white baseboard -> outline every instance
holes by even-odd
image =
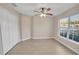
[[[22,39],[22,41],[24,41],[32,38],[25,38],[27,39]]]
[[[53,37],[33,37],[35,38],[31,38],[34,39],[51,39]]]
[[[77,54],[79,54],[77,51],[66,44],[61,41],[59,41],[55,36],[54,39],[60,43],[68,48]]]
[[[3,55],[7,55],[8,52],[13,49],[16,45],[20,43],[22,41],[18,41],[15,45],[10,48],[7,52],[3,53]]]

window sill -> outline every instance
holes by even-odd
[[[73,43],[79,45],[79,42],[77,42],[68,38],[66,38],[62,36],[59,35],[60,38],[64,39]]]

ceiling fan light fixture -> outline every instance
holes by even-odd
[[[41,18],[42,17],[44,16],[45,18],[46,14],[40,14]]]
[[[41,14],[39,14],[41,17],[52,16],[52,13],[50,12],[51,10],[51,8],[47,8],[43,7],[44,8],[39,8],[41,9],[37,11],[33,11]]]

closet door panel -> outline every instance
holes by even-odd
[[[3,50],[5,54],[10,48],[10,41],[9,36],[10,38],[9,33],[9,26],[8,21],[9,23],[7,10],[4,10],[3,8],[2,13],[2,17],[1,28],[2,36],[3,46]]]

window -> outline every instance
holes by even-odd
[[[72,16],[66,18],[60,19],[59,23],[59,27],[60,29],[59,28],[60,36],[66,37],[64,38],[68,38],[77,42],[79,42],[79,14]]]
[[[71,39],[75,41],[79,42],[79,14],[75,15],[70,17],[70,31],[72,31],[72,35],[69,35],[70,38],[70,36],[73,37],[69,39]],[[71,33],[70,32],[70,34],[71,34]]]
[[[65,19],[61,19],[60,22],[60,35],[64,37],[67,37],[67,33],[68,27],[68,18],[63,18]]]

